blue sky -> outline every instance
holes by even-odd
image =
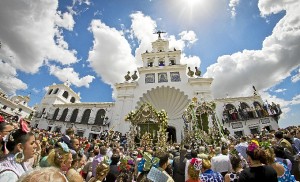
[[[287,1],[255,0],[108,0],[46,0],[42,1],[8,0],[1,0],[0,5],[0,39],[1,43],[0,54],[0,88],[10,95],[26,95],[31,94],[31,106],[39,102],[43,97],[48,86],[54,83],[61,83],[68,79],[71,83],[74,91],[80,93],[82,102],[98,102],[113,101],[113,84],[124,81],[124,76],[127,71],[134,71],[137,67],[142,65],[140,54],[151,49],[151,42],[156,40],[158,36],[152,33],[160,29],[166,32],[162,37],[170,41],[170,47],[183,50],[181,63],[200,67],[204,77],[214,77],[212,89],[215,98],[242,96],[248,96],[252,94],[252,84],[256,87],[263,98],[280,104],[284,112],[279,126],[299,125],[300,111],[300,59],[300,3],[296,0]]]

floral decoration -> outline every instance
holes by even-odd
[[[248,146],[247,150],[251,152],[252,152],[259,147],[259,143],[255,140],[251,140],[251,142]]]

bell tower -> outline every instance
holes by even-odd
[[[161,34],[166,32],[159,31],[154,34],[158,34],[158,38],[156,41],[152,42],[152,50],[149,52],[148,50],[144,53],[140,56],[142,56],[143,66],[144,68],[168,66],[176,65],[180,64],[181,55],[181,51],[174,48],[173,49],[169,49],[169,41],[161,38]]]

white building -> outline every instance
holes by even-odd
[[[27,105],[30,100],[30,97],[28,96],[14,96],[10,98],[5,94],[3,90],[0,89],[0,115],[7,117],[19,116],[15,119],[23,118],[29,120],[31,119],[33,115],[35,110]]]
[[[66,128],[72,127],[76,128],[79,135],[87,137],[94,137],[102,131],[109,128],[125,133],[129,131],[130,123],[125,121],[125,117],[130,111],[138,109],[144,102],[149,102],[158,110],[166,110],[169,120],[169,127],[168,131],[176,141],[180,141],[184,125],[182,115],[191,100],[195,97],[205,101],[215,101],[217,105],[217,112],[220,120],[223,116],[224,105],[229,105],[231,110],[233,106],[237,108],[240,103],[244,103],[243,107],[252,107],[254,102],[262,107],[263,105],[262,99],[258,96],[220,99],[214,100],[211,91],[212,78],[204,78],[200,76],[198,71],[193,68],[188,70],[186,65],[180,64],[181,54],[181,50],[169,49],[169,42],[160,38],[152,43],[152,50],[142,54],[143,66],[138,68],[138,76],[136,74],[125,76],[126,81],[115,84],[116,92],[116,101],[109,103],[80,103],[80,97],[66,84],[51,85],[48,91],[38,107],[36,118],[32,124],[39,128],[55,131],[60,131],[64,132]],[[277,129],[279,124],[271,117],[257,118],[259,117],[240,122],[241,118],[234,118],[233,122],[223,123],[232,134],[247,134],[260,131],[263,126],[268,126],[272,129]]]

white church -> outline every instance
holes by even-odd
[[[125,121],[125,117],[130,111],[138,109],[143,103],[148,102],[157,110],[165,110],[168,115],[168,121],[169,127],[167,131],[171,134],[175,142],[181,142],[184,124],[182,117],[184,111],[193,98],[204,101],[214,101],[216,104],[216,113],[223,126],[229,130],[231,135],[247,135],[253,133],[259,133],[264,128],[270,130],[274,130],[278,129],[278,118],[274,117],[269,107],[264,107],[268,113],[264,112],[263,108],[265,104],[260,96],[255,93],[251,96],[247,97],[227,98],[214,99],[211,90],[212,78],[203,78],[197,68],[189,68],[184,64],[180,64],[181,54],[181,50],[169,49],[169,42],[161,38],[159,33],[158,39],[152,43],[152,49],[142,54],[143,65],[133,74],[128,73],[125,77],[124,82],[115,84],[116,92],[116,98],[115,102],[80,102],[80,96],[71,89],[69,83],[51,85],[41,102],[36,109],[36,113],[34,118],[31,122],[31,126],[52,131],[59,131],[64,132],[68,128],[73,127],[79,136],[90,138],[97,138],[101,131],[111,129],[119,131],[123,134],[129,131],[130,122]]]

